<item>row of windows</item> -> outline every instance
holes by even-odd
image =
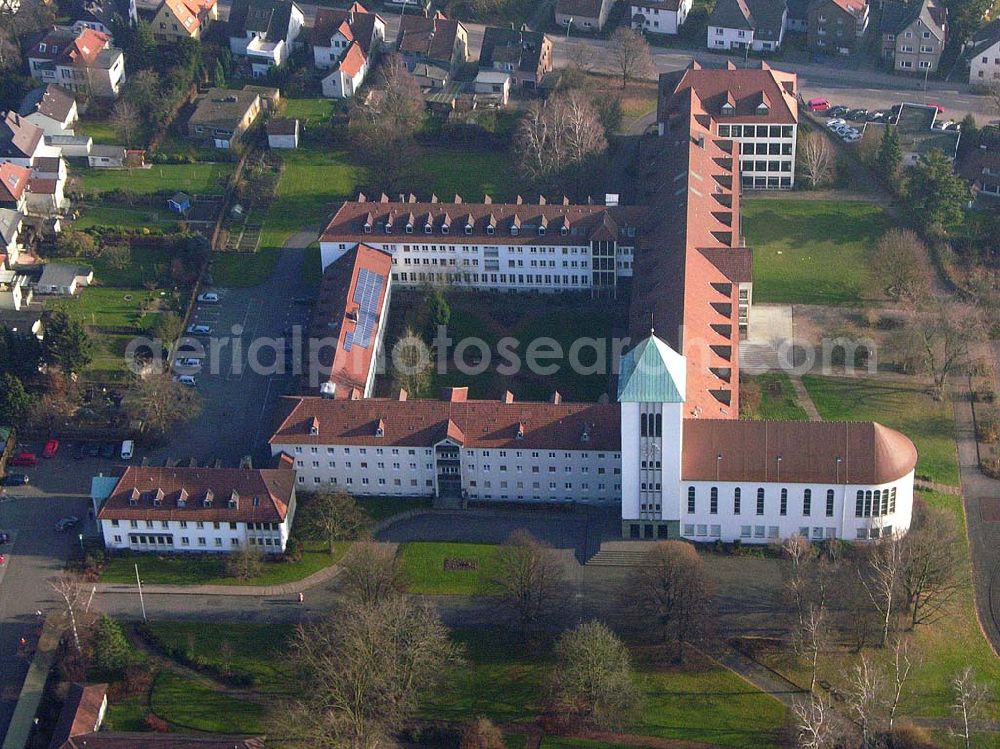
[[[455,273],[441,274],[418,272],[400,272],[393,277],[404,283],[417,283],[428,282],[445,277],[452,282],[505,284],[551,286],[572,285],[581,286],[589,283],[589,276],[576,274],[563,276],[558,275],[526,274],[498,274],[483,274]]]
[[[728,137],[739,138],[792,138],[794,134],[794,125],[727,125],[719,124],[718,129],[718,135],[724,138]]]
[[[270,530],[278,530],[279,523],[258,523],[247,525],[270,526],[267,528],[260,528]],[[170,521],[166,520],[159,520],[160,527],[164,529],[169,528]],[[129,527],[134,529],[139,527],[139,521],[133,519],[129,521]],[[204,529],[207,523],[203,521],[196,521],[194,526],[198,529]],[[154,520],[144,520],[145,527],[150,529],[154,528]],[[185,529],[189,527],[189,521],[178,521],[180,529]],[[221,522],[212,520],[211,525],[216,530],[221,529]],[[229,530],[237,530],[238,523],[234,522],[228,522]],[[117,519],[111,519],[111,526],[116,528],[120,526],[120,521]]]
[[[760,540],[764,539],[775,541],[780,538],[780,526],[748,525],[740,525],[740,539],[755,539]],[[712,524],[684,524],[684,536],[693,537],[721,538],[721,526]],[[836,538],[836,527],[816,527],[799,527],[798,535],[806,539],[821,540],[825,538],[832,539]]]
[[[575,467],[567,465],[563,469],[565,473],[573,473],[590,474],[590,466]],[[492,464],[483,464],[479,466],[472,464],[466,464],[467,470],[488,472],[492,471]],[[362,460],[359,464],[359,469],[366,470],[370,467],[368,462]],[[596,474],[604,475],[608,469],[602,466],[597,466]],[[383,462],[377,462],[375,467],[379,470],[384,470],[387,465]],[[349,461],[342,464],[343,469],[353,469],[353,463]],[[513,467],[517,473],[524,473],[524,466],[518,465]],[[557,472],[557,466],[551,465],[547,467],[547,472],[552,473]],[[540,466],[531,466],[531,473],[541,473]],[[321,464],[317,459],[311,462],[312,468],[320,468]],[[304,468],[306,463],[302,460],[296,460],[296,467]],[[434,470],[434,463],[427,463],[424,467],[427,471]],[[507,472],[509,467],[505,464],[498,466],[500,472]],[[392,465],[393,470],[401,470],[401,464],[395,461]],[[419,464],[412,462],[408,464],[410,470],[416,470]],[[328,468],[337,468],[336,461],[328,461]],[[619,475],[622,469],[615,467],[613,471],[615,475]]]
[[[856,497],[856,517],[878,517],[893,514],[896,510],[896,487],[888,489],[870,491],[858,490]]]
[[[792,160],[745,160],[740,163],[741,172],[792,172]]]
[[[687,492],[687,514],[695,514],[697,510],[697,487],[689,486]],[[802,495],[802,515],[809,517],[812,513],[812,489],[805,488]],[[709,514],[718,514],[719,502],[719,487],[711,487],[709,491]],[[734,487],[732,499],[733,514],[739,516],[742,512],[742,491],[740,487]],[[756,515],[765,515],[765,490],[762,486],[756,489],[756,502],[755,509]],[[779,515],[783,516],[787,515],[789,492],[788,488],[781,488],[779,496]],[[834,513],[835,489],[828,489],[826,493],[825,513],[826,517],[832,517]],[[893,498],[893,512],[895,507]]]
[[[640,435],[643,437],[662,437],[662,414],[650,414],[642,413],[640,416]]]
[[[742,187],[747,189],[751,188],[755,189],[790,188],[792,184],[792,177],[775,177],[769,176],[767,177],[742,175],[741,182]]]
[[[576,458],[583,460],[591,459],[590,451],[573,452],[563,451],[562,458],[569,460]],[[343,455],[351,455],[351,447],[327,447],[323,449],[327,455],[336,455],[339,449]],[[389,454],[395,456],[401,454],[401,448],[385,448],[379,447],[374,449],[377,456],[384,455],[386,450],[390,450]],[[606,453],[600,452],[595,454],[597,459],[603,460],[610,456],[614,460],[620,460],[620,453]],[[528,451],[514,450],[512,455],[517,458],[523,458]],[[479,456],[486,458],[491,457],[492,451],[487,449],[479,451]],[[505,450],[497,450],[497,457],[506,458],[511,451]],[[294,454],[302,455],[305,449],[301,446],[294,446]],[[357,453],[361,455],[367,455],[368,447],[356,448]],[[309,447],[309,453],[315,455],[320,453],[320,447]],[[554,460],[559,454],[555,451],[547,451],[547,457]],[[530,451],[530,457],[536,459],[542,456],[540,451]],[[405,451],[410,456],[416,455],[417,449],[410,448]],[[433,449],[427,448],[422,451],[427,456],[433,455]],[[379,467],[384,467],[380,462]]]
[[[792,143],[788,142],[779,143],[769,142],[744,142],[740,144],[740,155],[792,155]]]

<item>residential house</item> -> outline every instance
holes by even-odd
[[[544,33],[530,31],[524,26],[520,30],[496,27],[486,27],[483,35],[479,63],[480,70],[492,70],[509,74],[512,78],[515,86],[530,89],[535,89],[552,69],[552,43]]]
[[[958,168],[959,174],[969,182],[978,202],[992,210],[997,210],[1000,204],[996,201],[1000,200],[1000,128],[989,124],[980,130],[978,147],[967,151],[961,158]]]
[[[32,166],[32,173],[28,185],[26,206],[29,213],[44,216],[60,215],[68,207],[69,203],[64,194],[67,177],[66,162],[60,157],[36,157]]]
[[[488,101],[494,101],[499,107],[504,107],[508,104],[511,87],[511,76],[503,72],[492,70],[480,70],[474,81],[474,90],[478,99],[482,98]]]
[[[868,30],[870,10],[867,0],[816,0],[809,6],[807,26],[807,46],[814,51],[845,55],[854,53],[862,44]]]
[[[26,209],[27,189],[31,174],[31,168],[7,161],[0,163],[0,207],[24,213]]]
[[[314,27],[311,35],[315,66],[321,69],[332,71],[322,79],[323,95],[332,98],[350,98],[362,84],[385,39],[385,22],[379,14],[369,12],[359,3],[355,2],[347,10],[327,8],[318,8]]]
[[[260,98],[263,111],[270,112],[275,112],[281,100],[280,89],[275,87],[251,84],[243,85],[243,91],[247,93],[256,93]]]
[[[72,25],[73,29],[79,32],[85,29],[89,29],[103,33],[113,38],[114,16],[118,16],[126,23],[133,25],[138,22],[136,0],[85,0]]]
[[[107,685],[73,683],[70,688],[61,710],[50,744],[51,749],[264,749],[263,737],[243,737],[216,735],[187,735],[175,733],[135,733],[101,730],[108,706]]]
[[[675,35],[679,33],[679,29],[685,22],[693,4],[693,0],[630,0],[630,12],[631,23],[634,28],[653,33]]]
[[[762,52],[776,51],[781,47],[787,26],[787,0],[718,0],[709,17],[707,35],[707,45],[710,50],[744,50],[749,46],[753,51]]]
[[[195,110],[188,121],[188,135],[193,139],[212,142],[216,148],[227,149],[239,141],[243,133],[255,122],[261,111],[261,98],[256,92],[217,88],[212,88],[199,100]]]
[[[449,19],[442,13],[438,11],[430,16],[404,15],[401,19],[395,47],[412,73],[419,63],[435,66],[451,74],[456,67],[468,62],[468,31],[461,22]]]
[[[9,162],[30,168],[36,158],[60,155],[59,150],[45,144],[43,130],[15,112],[11,111],[2,115],[0,122],[0,162]]]
[[[73,126],[78,119],[78,110],[76,100],[70,92],[55,84],[47,84],[31,91],[23,99],[18,111],[23,118],[40,128],[45,136],[56,135],[74,135]]]
[[[20,311],[31,304],[33,295],[28,276],[20,272],[0,268],[0,309],[5,310]],[[0,231],[2,231],[2,224],[0,224]]]
[[[297,118],[274,118],[268,122],[265,129],[270,149],[294,149],[298,148],[300,124]]]
[[[126,150],[123,146],[98,144],[92,146],[88,155],[88,165],[93,168],[122,168],[125,166],[126,154]]]
[[[150,24],[155,38],[159,41],[172,42],[185,38],[200,39],[211,22],[218,20],[218,5],[216,0],[162,0]]]
[[[69,27],[55,27],[35,43],[28,52],[29,70],[32,77],[44,83],[57,83],[75,93],[103,98],[115,98],[120,92],[125,76],[124,56],[121,50],[112,46],[110,35],[86,28],[78,32]]]
[[[234,552],[250,546],[267,553],[279,554],[285,550],[296,508],[295,470],[286,469],[148,467],[128,466],[105,497],[93,497],[106,548],[110,551]]]
[[[12,265],[16,263],[20,253],[23,249],[20,239],[20,234],[24,219],[24,214],[19,211],[7,208],[0,208],[0,269],[5,265]]]
[[[969,81],[971,85],[984,87],[1000,85],[1000,17],[988,24],[974,35],[971,45]]]
[[[808,26],[808,11],[810,3],[809,0],[787,0],[787,15],[786,30],[790,32],[807,34]]]
[[[670,119],[680,104],[693,94],[697,97],[700,107],[711,117],[715,135],[736,141],[739,145],[740,166],[739,173],[743,189],[791,189],[794,185],[794,177],[798,119],[797,78],[795,74],[777,70],[762,62],[758,68],[737,68],[731,63],[720,69],[706,69],[693,62],[686,70],[660,74],[657,122],[661,136],[668,132]]]
[[[43,267],[41,276],[36,285],[36,290],[38,294],[73,296],[82,288],[89,286],[93,279],[93,271],[90,267],[58,263],[46,263]]]
[[[557,0],[555,7],[555,21],[557,25],[567,28],[568,32],[575,30],[590,32],[602,31],[615,0]]]
[[[883,5],[880,25],[882,58],[892,63],[895,72],[927,74],[937,72],[947,39],[947,10],[932,0],[922,0],[909,4],[890,0]]]
[[[247,58],[253,77],[264,77],[272,67],[281,67],[288,59],[304,24],[304,15],[300,7],[292,0],[233,0],[229,17],[229,37],[230,49],[233,55]]]

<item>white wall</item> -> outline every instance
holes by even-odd
[[[684,23],[691,8],[693,0],[682,0],[676,12],[661,8],[653,8],[634,5],[630,7],[629,22],[636,14],[642,14],[645,18],[642,28],[653,33],[672,34],[677,34],[680,28]]]
[[[246,547],[252,538],[255,543],[250,544],[270,553],[279,553],[283,551],[289,535],[295,504],[294,495],[285,522],[271,524],[271,530],[249,530],[246,523],[238,523],[202,521],[152,520],[100,520],[106,547],[111,550],[161,551],[190,552],[232,552]],[[131,543],[130,536],[147,537],[147,543]],[[172,536],[173,544],[161,543],[156,537]]]
[[[986,86],[995,85],[1000,79],[1000,41],[970,60],[969,84]]]

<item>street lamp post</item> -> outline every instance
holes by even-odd
[[[570,17],[567,22],[566,31],[566,39],[568,40],[570,37],[570,32],[572,24],[575,18],[571,17]]]
[[[85,558],[85,553],[83,539],[84,538],[83,533],[78,533],[78,539],[80,544],[81,554],[81,559]]]
[[[144,622],[147,622],[146,610],[145,610],[141,584],[141,580],[139,575],[138,566],[136,562],[134,566],[139,596],[143,619]]]

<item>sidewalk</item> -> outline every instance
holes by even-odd
[[[48,675],[52,667],[58,647],[60,631],[55,622],[61,616],[54,614],[46,618],[33,658],[19,695],[15,710],[10,722],[6,736],[1,749],[22,749],[26,747],[32,731],[34,718],[40,705]]]

